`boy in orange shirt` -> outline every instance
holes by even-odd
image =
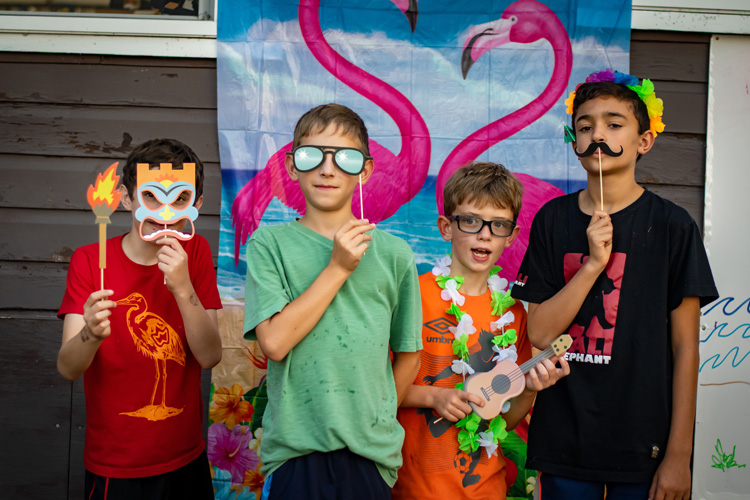
[[[498,267],[494,264],[519,233],[516,220],[521,208],[522,185],[502,164],[476,163],[460,169],[451,176],[444,189],[444,215],[438,218],[437,224],[444,239],[451,242],[451,254],[438,262],[431,272],[420,276],[423,317],[421,367],[415,382],[406,393],[397,417],[407,433],[402,451],[404,463],[393,491],[393,498],[441,499],[446,498],[499,499],[506,495],[505,464],[498,442],[528,414],[537,392],[551,385],[569,373],[567,362],[560,358],[560,368],[555,367],[556,357],[542,361],[529,371],[523,392],[509,401],[504,413],[489,421],[481,420],[468,403],[484,406],[482,399],[461,389],[466,375],[491,370],[497,362],[507,359],[522,362],[530,358],[531,346],[526,335],[526,313],[521,303],[514,303],[507,290],[508,282],[497,275]]]

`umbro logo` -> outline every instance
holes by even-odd
[[[453,340],[453,334],[450,332],[449,327],[456,327],[457,324],[443,317],[426,322],[422,326],[437,333],[441,336],[429,336],[425,338],[425,341],[429,343],[451,343]],[[450,333],[450,337],[445,337],[443,336]]]

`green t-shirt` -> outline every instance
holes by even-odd
[[[421,349],[421,306],[418,280],[413,254],[406,242],[379,229],[369,232],[373,238],[359,265],[343,285],[313,330],[279,362],[269,360],[267,377],[268,403],[263,419],[264,432],[261,447],[262,472],[267,476],[289,459],[317,451],[326,452],[344,448],[374,461],[384,480],[392,487],[402,462],[401,453],[404,431],[396,419],[397,398],[389,352],[413,352]],[[305,291],[330,261],[333,244],[331,240],[293,220],[287,224],[262,227],[254,232],[247,246],[248,273],[246,283],[244,331],[247,339],[256,340],[255,327],[282,309]]]

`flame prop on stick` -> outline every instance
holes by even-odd
[[[99,261],[101,289],[104,290],[104,270],[106,266],[106,225],[111,223],[110,216],[116,209],[119,204],[121,195],[117,187],[120,178],[115,174],[118,163],[114,163],[102,174],[98,174],[95,185],[90,185],[87,192],[87,200],[96,216],[95,223],[99,225]]]

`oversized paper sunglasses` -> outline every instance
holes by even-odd
[[[373,157],[365,155],[363,151],[355,148],[311,145],[301,145],[286,154],[292,156],[295,167],[302,172],[312,171],[322,165],[325,160],[325,155],[330,153],[333,157],[333,161],[334,165],[344,172],[350,175],[357,175],[362,172],[366,161]]]

